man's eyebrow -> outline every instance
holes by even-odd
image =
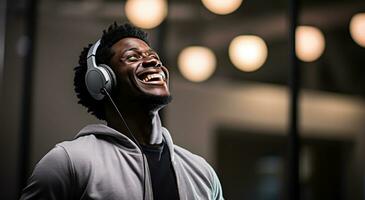
[[[154,49],[150,48],[150,49],[146,51],[149,53],[153,53],[157,54],[157,53]]]
[[[130,48],[122,52],[122,54],[123,56],[126,52],[131,51],[138,51],[138,49],[134,47],[132,48]]]
[[[134,51],[141,52],[138,48],[132,47],[134,48],[130,48],[122,52],[122,56],[123,55],[127,52],[130,51]],[[157,54],[157,52],[153,49],[151,48],[146,51],[148,53],[153,53]]]

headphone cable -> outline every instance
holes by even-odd
[[[140,150],[141,151],[143,167],[143,200],[145,199],[145,195],[146,177],[145,160],[145,155],[143,150],[141,146],[138,141],[132,133],[127,124],[124,118],[113,100],[109,93],[105,87],[104,86],[101,90],[101,93],[105,94],[108,98],[117,112],[120,118],[122,119],[123,123],[126,127],[129,133],[129,134],[132,138],[132,139]]]

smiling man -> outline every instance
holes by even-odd
[[[134,200],[151,199],[160,200],[167,199],[171,200],[178,199],[184,200],[203,199],[223,199],[221,186],[215,172],[204,159],[174,144],[168,131],[161,124],[158,111],[171,101],[171,97],[169,89],[169,74],[167,68],[162,64],[158,55],[149,45],[146,33],[128,24],[121,25],[113,24],[103,34],[101,40],[83,50],[80,56],[79,65],[75,69],[74,86],[80,103],[87,108],[89,112],[98,118],[106,121],[106,125],[102,124],[94,124],[84,127],[73,140],[57,144],[36,166],[23,192],[21,199],[60,199],[64,200],[77,199]]]

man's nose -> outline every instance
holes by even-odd
[[[157,59],[153,58],[145,58],[142,63],[142,66],[146,68],[149,67],[160,67],[161,65],[161,64]]]

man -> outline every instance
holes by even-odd
[[[79,65],[75,69],[74,86],[80,103],[86,107],[88,111],[100,119],[106,121],[107,125],[99,124],[89,125],[82,129],[72,141],[67,141],[56,145],[36,166],[23,192],[21,199],[99,199],[116,200],[124,199],[128,200],[139,199],[178,199],[182,200],[203,199],[223,199],[220,183],[214,171],[205,160],[178,146],[174,145],[169,133],[161,124],[158,111],[171,101],[171,97],[168,85],[169,81],[168,71],[162,64],[158,55],[150,46],[147,40],[147,34],[134,26],[127,24],[119,26],[115,23],[104,32],[101,41],[84,49],[80,56]]]

